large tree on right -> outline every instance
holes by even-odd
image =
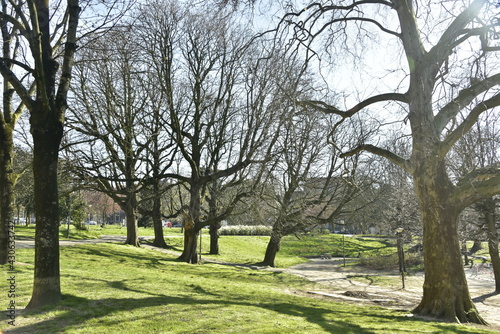
[[[412,175],[422,217],[425,270],[423,298],[413,313],[459,322],[485,323],[472,302],[462,264],[457,227],[459,213],[467,206],[481,199],[500,193],[500,170],[493,167],[472,171],[459,180],[451,178],[447,169],[447,155],[455,144],[481,117],[484,112],[497,108],[500,103],[500,80],[498,52],[499,21],[497,1],[480,0],[443,2],[400,0],[349,1],[318,1],[299,11],[285,15],[279,25],[294,36],[294,52],[305,46],[305,53],[327,51],[321,59],[324,65],[328,57],[343,52],[343,58],[354,62],[352,77],[358,76],[363,54],[371,53],[371,70],[392,63],[394,71],[381,72],[369,78],[373,84],[369,95],[366,90],[345,97],[344,107],[325,99],[318,101],[303,101],[302,103],[340,117],[339,123],[357,114],[371,113],[372,119],[385,117],[381,124],[395,124],[393,120],[399,118],[401,132],[407,131],[412,144],[409,156],[400,156],[382,146],[363,142],[344,155],[349,155],[365,151],[385,157]],[[384,48],[357,43],[358,39],[374,42],[373,45],[383,43]],[[331,57],[336,63],[343,62],[340,57]]]

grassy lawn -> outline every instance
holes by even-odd
[[[69,234],[68,238],[68,226],[64,224],[60,226],[59,233],[60,240],[70,240],[89,239],[98,238],[102,235],[126,235],[126,228],[115,225],[107,225],[104,227],[93,225],[87,226],[87,230],[77,230],[74,225],[70,225]],[[16,238],[29,239],[34,239],[35,233],[35,225],[26,226],[16,225],[15,229],[16,233]],[[140,227],[138,230],[140,236],[154,236],[154,232],[153,228],[146,228]],[[164,232],[166,236],[171,235],[181,235],[181,228],[164,228]]]
[[[190,265],[176,261],[174,256],[147,249],[115,244],[87,244],[79,246],[61,248],[61,263],[63,299],[58,306],[46,308],[35,313],[18,314],[15,327],[9,326],[3,318],[0,327],[6,333],[232,333],[453,333],[488,333],[486,329],[420,320],[406,316],[409,311],[385,309],[374,307],[361,307],[302,296],[302,292],[315,289],[313,284],[288,274],[207,263],[200,265]],[[240,263],[250,263],[262,260],[267,241],[266,237],[234,237],[221,237],[221,249],[224,253],[217,258]],[[16,304],[20,310],[29,302],[32,286],[34,250],[30,249],[17,249]],[[302,251],[292,238],[284,241],[282,249],[278,256],[282,264],[293,263]],[[169,241],[181,243],[182,239],[171,237]],[[336,240],[319,238],[319,243]],[[307,248],[313,243],[312,239],[303,244]]]

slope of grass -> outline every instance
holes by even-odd
[[[92,225],[86,226],[87,230],[78,230],[74,225],[70,225],[68,238],[68,226],[64,224],[59,227],[59,234],[60,240],[72,240],[91,239],[98,238],[103,235],[119,235],[126,236],[127,231],[126,228],[116,225],[107,225],[103,227],[96,225]],[[35,225],[32,224],[28,226],[20,225],[15,225],[16,238],[25,240],[34,239],[35,233]],[[148,228],[140,227],[138,230],[139,236],[154,236],[154,232],[153,228]],[[181,235],[181,228],[164,228],[164,232],[165,236],[172,235]]]
[[[283,250],[290,254],[295,254],[305,256],[318,256],[324,254],[328,254],[335,257],[340,257],[345,254],[347,257],[370,256],[376,256],[387,255],[395,251],[396,241],[389,238],[366,238],[359,236],[345,236],[341,234],[307,234],[298,237],[289,236],[284,239],[283,246]]]
[[[7,333],[209,333],[399,333],[489,333],[486,329],[420,320],[406,316],[407,311],[388,310],[375,307],[360,307],[301,296],[298,292],[313,289],[312,284],[294,276],[283,273],[212,264],[190,265],[176,261],[174,256],[147,249],[115,244],[86,245],[61,248],[61,263],[63,299],[59,305],[17,315],[15,328],[2,321],[0,328]],[[20,309],[29,301],[32,286],[33,258],[33,249],[18,249],[17,253],[16,276],[16,304]]]

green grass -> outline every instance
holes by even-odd
[[[345,252],[346,257],[371,256],[378,256],[389,255],[395,251],[395,240],[388,238],[367,238],[360,236],[344,236],[340,234],[306,234],[298,238],[294,236],[289,236],[283,239],[283,248],[287,253],[305,256],[318,256],[324,254],[328,254],[335,257],[342,257]]]
[[[281,249],[276,258],[276,266],[284,268],[306,261],[303,257],[312,256],[319,256],[323,254],[329,254],[340,258],[344,253],[348,257],[378,258],[396,253],[395,240],[388,238],[365,238],[358,236],[351,236],[345,237],[338,234],[306,234],[299,236],[300,240],[295,236],[287,236],[283,238]],[[202,257],[227,262],[250,264],[255,264],[263,260],[269,237],[265,236],[220,236],[220,255],[208,255],[210,238],[207,229],[202,229]],[[73,240],[98,238],[103,235],[126,235],[126,228],[115,225],[108,225],[102,228],[98,226],[88,226],[88,230],[78,230],[71,224],[69,239],[67,235],[67,225],[61,225],[60,230],[60,240]],[[181,228],[163,228],[164,233],[167,244],[177,251],[182,252],[183,242]],[[16,238],[21,239],[34,239],[35,225],[27,226],[16,226]],[[154,229],[139,227],[139,236],[154,236]]]
[[[176,261],[174,256],[147,249],[115,244],[86,245],[61,248],[61,263],[63,300],[56,306],[17,316],[16,327],[11,327],[2,320],[0,328],[10,333],[245,333],[416,333],[490,333],[480,328],[420,320],[406,316],[408,311],[389,310],[376,307],[361,307],[302,296],[297,292],[313,289],[314,285],[297,277],[283,273],[256,270],[215,264],[191,265]],[[16,300],[18,308],[23,308],[29,300],[32,286],[33,249],[17,249]]]
[[[281,248],[276,257],[276,266],[284,268],[306,261],[304,257],[311,256],[318,256],[325,254],[341,257],[343,253],[342,243],[344,239],[345,252],[347,257],[357,257],[361,252],[364,256],[377,257],[388,254],[393,254],[396,250],[392,240],[376,239],[366,239],[359,237],[343,237],[337,234],[329,234],[311,235],[307,235],[299,236],[300,240],[295,236],[287,236],[283,238]],[[269,236],[220,236],[220,255],[208,255],[210,241],[207,230],[203,230],[202,241],[202,256],[221,261],[250,264],[261,262],[264,258],[265,251],[269,240]],[[166,237],[167,245],[173,246],[175,250],[181,251],[183,242],[182,238],[175,237],[171,238]]]
[[[64,224],[59,227],[59,234],[60,240],[72,240],[91,239],[98,238],[103,235],[126,235],[126,228],[115,225],[107,225],[104,227],[93,225],[89,225],[86,230],[77,230],[74,225],[70,225],[69,234],[69,238],[67,225]],[[21,239],[34,239],[35,233],[35,225],[24,226],[22,225],[15,225],[16,238]],[[172,235],[181,235],[181,228],[163,228],[165,236]],[[148,228],[140,227],[138,230],[140,236],[154,236],[154,232],[153,228]]]

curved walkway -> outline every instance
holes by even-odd
[[[398,272],[369,270],[365,268],[354,266],[343,267],[341,259],[314,259],[310,262],[299,264],[286,270],[286,272],[300,276],[308,280],[321,284],[324,288],[308,292],[321,296],[354,303],[378,305],[386,307],[410,310],[416,307],[422,298],[424,277],[422,273],[405,277],[405,287],[403,291],[401,280]],[[480,313],[495,329],[500,331],[500,294],[491,293],[495,290],[494,280],[487,275],[477,275],[474,270],[467,268],[465,271],[471,296]],[[392,276],[396,285],[378,286],[369,281],[372,276]]]

